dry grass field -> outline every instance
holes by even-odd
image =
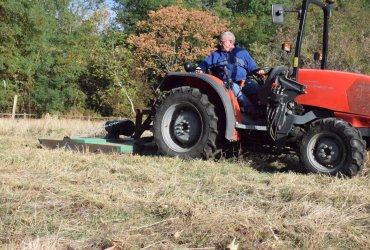
[[[261,155],[250,156],[247,161],[231,159],[216,162],[199,160],[185,161],[175,158],[152,156],[80,153],[61,150],[48,150],[40,148],[37,138],[46,136],[58,138],[101,125],[85,121],[45,119],[41,120],[13,120],[0,119],[0,249],[223,249],[370,249],[370,164],[368,163],[361,175],[351,179],[322,176],[293,171],[298,162],[290,162],[283,157],[269,157]]]

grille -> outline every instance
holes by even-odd
[[[351,113],[363,115],[370,116],[370,82],[368,79],[360,78],[359,79],[355,81],[351,87],[347,90],[348,101],[349,107]]]

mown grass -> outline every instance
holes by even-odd
[[[11,249],[117,249],[225,249],[234,239],[239,249],[368,249],[370,245],[370,163],[359,176],[351,179],[329,177],[282,170],[294,168],[294,161],[288,163],[283,156],[277,159],[260,155],[250,157],[248,161],[232,159],[215,162],[198,160],[184,161],[179,159],[154,156],[79,153],[60,150],[48,150],[39,148],[37,138],[46,136],[59,137],[95,127],[100,124],[63,120],[12,121],[3,119],[0,123],[0,184],[0,248]],[[286,161],[289,166],[285,168]]]

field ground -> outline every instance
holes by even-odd
[[[79,153],[60,150],[48,150],[39,148],[37,138],[47,136],[59,138],[100,125],[87,122],[49,119],[39,120],[13,120],[0,119],[0,249],[190,249],[227,249],[262,249],[370,249],[370,164],[368,163],[361,175],[351,179],[329,177],[283,170],[293,170],[294,166],[284,168],[286,160],[282,157],[250,156],[247,161],[232,159],[215,162],[198,160],[184,161],[179,159],[154,156]]]

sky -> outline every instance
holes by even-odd
[[[103,2],[107,3],[107,4],[110,8],[109,13],[110,11],[110,15],[112,20],[114,19],[116,15],[114,11],[111,9],[114,5],[115,4],[114,0],[106,0]]]
[[[114,0],[106,0],[103,2],[106,2],[111,8],[114,4]]]

